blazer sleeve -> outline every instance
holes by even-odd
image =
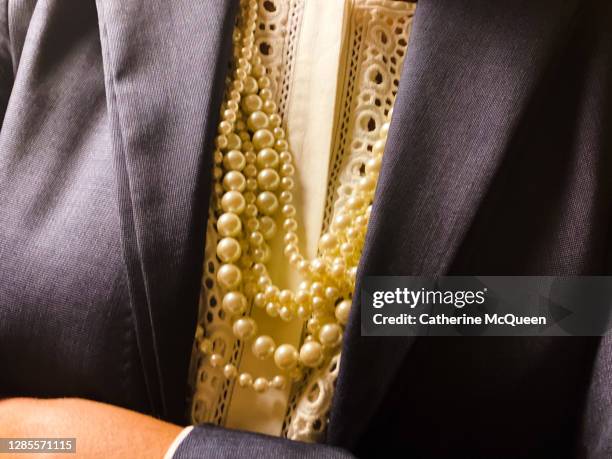
[[[203,458],[210,459],[247,459],[263,457],[273,459],[346,459],[356,457],[348,451],[322,444],[313,444],[255,433],[223,428],[209,424],[202,424],[194,427],[191,431],[182,441],[173,455],[173,459],[199,459]]]
[[[8,0],[0,0],[0,126],[2,125],[12,87],[13,79],[13,70],[8,25],[8,16],[7,12],[8,4]]]

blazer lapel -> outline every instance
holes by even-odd
[[[554,1],[493,3],[485,0],[448,2],[420,0],[417,8],[412,31],[365,244],[358,270],[353,306],[343,345],[342,360],[328,427],[328,443],[353,449],[374,416],[415,338],[393,337],[362,337],[360,330],[360,285],[366,275],[445,275],[511,142],[520,141],[519,123],[551,59],[558,58],[565,34],[577,9],[577,1],[560,5]]]
[[[188,365],[195,325],[204,249],[205,222],[209,200],[213,145],[224,86],[224,77],[231,54],[231,38],[238,0],[175,0],[119,1],[97,0],[112,145],[115,156],[124,255],[144,374],[154,414],[178,422],[184,422],[184,402]]]

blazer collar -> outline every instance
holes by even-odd
[[[557,57],[563,43],[559,41],[560,32],[569,27],[577,8],[574,2],[559,6],[557,2],[504,2],[503,8],[486,0],[446,2],[421,0],[416,10],[413,26],[363,252],[358,269],[353,306],[343,345],[340,370],[331,412],[327,439],[329,443],[353,449],[376,414],[399,368],[414,342],[414,337],[362,337],[360,329],[360,285],[365,275],[442,275],[448,272],[456,252],[511,142],[520,141],[521,115],[534,100],[533,95],[550,59]]]
[[[111,138],[115,161],[124,255],[140,354],[153,413],[176,422],[184,422],[184,399],[189,359],[195,328],[204,246],[205,223],[210,195],[210,173],[225,74],[231,54],[231,37],[238,0],[207,0],[194,2],[189,0],[151,0],[143,1],[98,0],[97,4]]]

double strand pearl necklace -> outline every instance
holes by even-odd
[[[389,126],[388,121],[381,126],[364,174],[353,189],[342,210],[335,215],[328,231],[321,236],[318,245],[319,255],[308,261],[302,254],[298,245],[296,209],[293,203],[293,194],[295,169],[284,129],[270,89],[271,84],[257,47],[254,36],[258,15],[258,0],[242,0],[240,22],[233,33],[234,67],[223,106],[215,144],[213,179],[214,186],[213,203],[219,240],[215,251],[221,263],[217,273],[217,281],[223,292],[222,308],[233,320],[232,330],[237,339],[250,344],[251,351],[259,359],[272,358],[280,373],[270,379],[239,372],[235,365],[225,362],[223,355],[215,351],[209,338],[199,328],[200,350],[209,356],[209,365],[223,368],[224,377],[238,380],[238,385],[262,392],[270,388],[283,389],[289,380],[299,381],[308,369],[318,367],[329,361],[340,344],[351,306],[357,267],[363,244]],[[306,336],[299,350],[290,344],[276,344],[271,336],[258,334],[257,324],[249,314],[251,306],[265,309],[268,315],[286,322],[297,319],[306,324]],[[269,241],[276,235],[279,219],[284,235],[284,253],[291,267],[297,270],[303,280],[296,291],[281,289],[272,282],[266,267],[270,257]]]

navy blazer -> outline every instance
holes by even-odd
[[[0,396],[80,396],[123,406],[186,425],[186,381],[200,290],[214,141],[238,0],[25,0],[0,3],[0,289]],[[567,275],[612,274],[612,3],[604,0],[455,0],[421,0],[418,5],[357,280],[355,303],[359,304],[359,285],[364,275]],[[380,338],[360,336],[359,308],[353,308],[343,345],[343,356],[325,443],[313,445],[206,425],[196,427],[181,445],[175,457],[357,457],[473,458],[612,457],[612,338]]]

